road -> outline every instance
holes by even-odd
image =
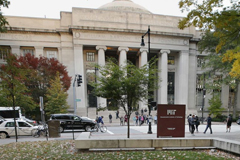
[[[222,138],[231,140],[238,141],[240,142],[240,125],[233,124],[232,127],[231,132],[226,133],[226,125],[224,124],[212,125],[213,134],[210,134],[210,133],[209,129],[206,134],[202,134],[205,129],[206,125],[202,124],[199,127],[199,132],[195,132],[195,134],[191,135],[188,130],[188,125],[185,126],[185,137],[188,138]],[[107,124],[109,130],[105,133],[97,132],[92,132],[91,137],[91,138],[96,139],[116,139],[127,138],[127,126],[120,126]],[[145,126],[131,126],[130,129],[130,138],[157,138],[156,131],[157,133],[157,129],[156,125],[152,125],[152,130],[153,134],[147,134],[148,130],[148,125],[143,125]],[[36,138],[29,136],[19,136],[18,142],[31,141],[44,141],[47,139],[44,137]],[[71,131],[71,130],[60,134],[62,135],[58,138],[49,138],[49,140],[58,140],[73,139],[73,135]],[[14,136],[10,138],[4,139],[0,139],[0,145],[11,143],[16,141]],[[79,130],[74,132],[74,136],[75,138],[80,135],[82,131],[79,131]]]

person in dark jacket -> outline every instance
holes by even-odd
[[[191,133],[192,134],[194,134],[195,128],[195,123],[196,125],[195,121],[196,123],[195,115],[192,115],[192,118],[190,119]]]
[[[200,123],[199,119],[197,115],[195,115],[196,122],[195,120],[196,131],[198,132],[198,127]]]
[[[227,123],[226,132],[230,132],[231,128],[232,120],[231,114],[230,113],[227,119]]]
[[[112,123],[112,116],[113,115],[109,114],[109,122]]]
[[[205,131],[203,133],[205,134],[208,128],[210,129],[210,134],[212,134],[211,122],[212,120],[211,115],[210,113],[207,119],[207,125]]]

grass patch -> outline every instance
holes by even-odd
[[[152,160],[157,159],[173,160],[177,159],[181,160],[185,159],[186,160],[199,160],[197,159],[215,160],[240,159],[240,158],[230,154],[221,151],[215,150],[216,151],[206,150],[180,151],[115,151],[109,152],[105,151],[101,152],[76,152],[74,147],[75,147],[74,141],[70,140],[65,141],[48,141],[26,142],[11,143],[9,144],[0,146],[0,159],[5,160],[28,160],[32,159],[37,160],[46,160],[44,159],[51,160],[57,159],[68,160],[68,159],[75,160],[103,160],[101,159],[108,160]]]

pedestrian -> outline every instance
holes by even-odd
[[[198,131],[198,127],[200,124],[200,123],[199,119],[197,115],[195,115],[196,122],[195,123],[197,133]]]
[[[192,115],[190,113],[187,118],[189,127],[189,131],[191,134],[191,121]]]
[[[128,121],[127,115],[124,116],[124,126],[125,124],[125,123],[129,122]]]
[[[138,125],[138,115],[136,115],[136,125]]]
[[[230,113],[227,119],[227,123],[226,132],[230,132],[231,128],[232,120],[231,114]]]
[[[120,118],[119,117],[119,111],[117,109],[116,115],[116,119]]]
[[[112,123],[112,116],[110,112],[109,117],[109,122]]]
[[[195,121],[196,123],[195,115],[192,115],[191,119],[190,119],[191,133],[193,135],[194,135],[195,127],[195,123],[196,125]]]
[[[154,118],[154,123],[157,124],[157,115],[155,115]]]
[[[124,122],[123,117],[122,115],[120,118],[120,125],[124,126],[123,125],[123,120]]]
[[[212,134],[211,121],[212,121],[211,114],[209,114],[207,118],[207,125],[205,131],[203,133],[205,134],[208,128],[210,129],[210,134]]]
[[[133,116],[133,124],[137,125],[136,124],[136,116]]]
[[[237,124],[240,125],[240,115],[239,113],[239,117],[237,121]]]

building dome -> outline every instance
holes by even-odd
[[[110,10],[118,11],[129,12],[146,13],[152,13],[143,7],[135,3],[130,0],[113,0],[115,1],[106,4],[100,7],[99,8],[99,9]]]

